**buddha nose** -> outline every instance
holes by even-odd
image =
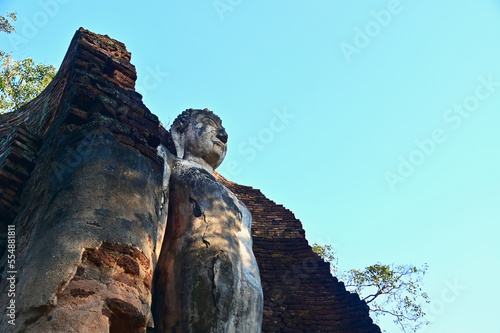
[[[224,129],[220,129],[217,134],[216,136],[221,142],[226,143],[227,143],[228,137],[228,135]]]

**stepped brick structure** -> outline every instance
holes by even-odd
[[[134,66],[130,64],[130,54],[123,44],[111,38],[80,29],[75,35],[56,77],[38,97],[15,112],[0,116],[0,248],[2,279],[0,286],[0,304],[10,304],[12,298],[7,291],[15,289],[15,310],[2,307],[0,321],[1,332],[31,332],[66,331],[70,328],[79,332],[144,332],[153,326],[150,312],[151,300],[154,296],[151,282],[165,228],[162,197],[163,160],[158,157],[156,148],[159,144],[170,145],[169,134],[142,102],[142,98],[134,89],[136,74]],[[367,305],[356,295],[345,290],[344,285],[330,274],[329,265],[312,252],[301,224],[290,211],[268,199],[258,190],[232,183],[215,172],[216,177],[245,203],[253,215],[254,252],[259,266],[264,293],[264,316],[262,332],[381,332],[369,317]],[[15,230],[15,263],[7,265],[7,231]],[[8,324],[14,317],[16,326]],[[10,283],[12,275],[18,283]]]
[[[368,306],[355,294],[346,291],[344,284],[331,275],[329,265],[313,252],[305,237],[301,222],[297,220],[292,212],[265,197],[259,190],[231,182],[218,175],[220,181],[237,195],[251,211],[253,219],[252,228],[255,255],[259,266],[264,292],[264,319],[262,332],[380,332],[380,330],[368,316]]]

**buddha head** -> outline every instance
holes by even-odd
[[[208,171],[211,172],[221,164],[226,154],[228,136],[220,118],[211,111],[207,109],[188,109],[180,114],[174,121],[170,130],[177,154],[177,157],[199,164]]]

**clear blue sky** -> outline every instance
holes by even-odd
[[[499,332],[498,314],[500,294],[495,282],[499,275],[500,169],[500,1],[403,0],[379,1],[253,1],[243,0],[171,1],[99,1],[53,0],[27,1],[1,0],[0,12],[18,11],[17,37],[14,41],[0,35],[0,49],[15,50],[13,55],[59,66],[75,31],[81,26],[99,34],[106,34],[126,44],[138,73],[137,89],[143,94],[145,103],[166,125],[184,108],[210,108],[220,115],[229,134],[229,152],[219,171],[230,180],[261,189],[266,196],[292,210],[303,223],[308,241],[334,245],[342,268],[362,268],[375,262],[429,264],[425,285],[433,302],[428,312],[433,322],[424,332],[435,333]]]

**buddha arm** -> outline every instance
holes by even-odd
[[[174,157],[173,156],[164,145],[160,144],[157,149],[157,153],[164,161],[163,180],[162,184],[161,197],[160,201],[161,203],[160,210],[158,213],[159,218],[158,223],[158,227],[157,234],[155,255],[157,261],[160,254],[166,228],[168,213],[169,192],[169,188],[170,178]]]

